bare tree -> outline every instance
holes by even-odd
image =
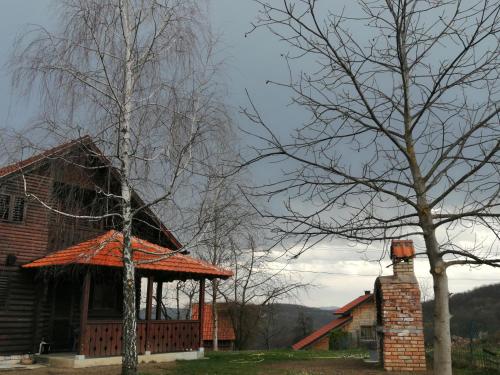
[[[279,325],[278,306],[276,303],[271,303],[263,307],[261,328],[260,330],[263,337],[265,346],[268,351],[276,347],[275,340],[281,338],[286,334],[289,329],[288,325],[280,324]]]
[[[254,134],[263,142],[247,160],[251,164],[263,159],[284,160],[284,171],[260,191],[272,200],[286,196],[284,208],[261,213],[276,220],[280,235],[305,243],[298,253],[329,236],[368,243],[412,236],[423,239],[433,281],[435,299],[434,320],[434,372],[446,375],[452,374],[447,268],[453,265],[480,265],[499,266],[498,246],[499,220],[499,166],[500,132],[499,124],[500,6],[497,1],[361,0],[340,11],[329,9],[315,0],[284,0],[279,3],[267,1],[256,1],[262,6],[256,28],[265,27],[290,47],[284,58],[290,70],[289,82],[271,82],[292,91],[293,103],[310,112],[309,120],[289,131],[285,142],[253,105],[246,112],[248,118],[259,126]],[[458,234],[468,228],[482,233],[481,241],[459,241]],[[311,66],[310,71],[295,72],[304,60]]]
[[[245,199],[239,189],[240,175],[226,176],[224,169],[225,161],[219,159],[215,165],[209,166],[207,185],[205,191],[209,192],[203,203],[203,208],[198,211],[201,219],[200,226],[206,226],[197,250],[201,258],[214,265],[232,268],[232,248],[231,243],[232,239],[242,235],[256,225],[252,222],[255,217],[255,212]],[[212,311],[212,350],[218,351],[218,311],[217,304],[219,297],[219,280],[213,279],[211,283]]]
[[[230,245],[232,269],[235,275],[231,279],[220,283],[219,290],[225,301],[231,305],[229,311],[236,336],[235,345],[237,349],[245,349],[254,334],[261,320],[265,316],[268,306],[287,297],[292,296],[301,289],[305,289],[306,285],[286,275],[279,270],[273,270],[267,267],[275,260],[264,240],[263,231],[255,227],[243,237],[233,237]]]
[[[137,373],[135,270],[131,245],[132,225],[142,212],[153,210],[162,217],[167,212],[182,221],[183,199],[174,199],[181,194],[200,195],[192,181],[201,179],[196,172],[211,151],[210,139],[219,139],[227,123],[223,118],[214,77],[217,67],[212,57],[213,43],[203,10],[197,1],[87,0],[66,0],[58,3],[57,7],[61,25],[54,33],[42,27],[36,27],[23,34],[18,43],[12,61],[14,87],[27,94],[36,89],[40,94],[44,108],[42,117],[34,128],[37,139],[41,139],[46,135],[58,141],[79,137],[81,133],[90,133],[110,166],[119,170],[119,188],[111,196],[119,202],[119,212],[83,216],[58,210],[47,202],[39,202],[61,215],[97,220],[109,215],[118,218],[118,225],[123,235],[123,374]],[[144,199],[137,205],[136,191]]]

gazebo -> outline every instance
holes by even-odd
[[[40,283],[50,283],[55,290],[54,295],[50,303],[48,316],[44,318],[43,307],[38,305],[39,320],[46,319],[45,326],[51,326],[54,337],[46,339],[52,347],[52,352],[61,351],[76,353],[82,357],[106,357],[121,356],[122,352],[121,274],[122,262],[123,234],[117,231],[111,230],[102,235],[47,255],[21,267],[28,269],[37,270]],[[139,354],[148,354],[194,351],[202,347],[203,312],[196,320],[170,320],[162,310],[162,295],[164,283],[176,280],[186,280],[191,279],[199,281],[199,308],[202,312],[204,307],[205,280],[216,278],[226,279],[231,276],[232,272],[136,237],[132,237],[133,259],[136,265],[136,285],[137,317],[140,318],[141,280],[147,278],[145,318],[137,321],[137,348]],[[44,325],[37,321],[34,325],[35,330],[41,331]],[[153,297],[153,283],[156,283],[156,296]],[[156,298],[156,308],[153,312],[153,298]],[[36,338],[40,333],[34,332]]]

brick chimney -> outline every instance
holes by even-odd
[[[413,259],[415,256],[415,251],[414,246],[412,240],[393,240],[391,244],[391,259],[393,263],[393,271],[395,276],[414,276],[414,268]]]
[[[413,258],[416,256],[412,240],[394,240],[391,245],[391,257],[394,276],[379,276],[375,283],[375,291],[377,311],[377,319],[380,356],[385,370],[390,371],[424,371],[426,367],[423,331],[422,311],[421,307],[419,286],[414,273]]]

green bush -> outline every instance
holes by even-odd
[[[350,335],[348,332],[341,330],[336,330],[332,332],[331,333],[329,339],[329,349],[332,350],[341,350],[348,349],[350,345]]]

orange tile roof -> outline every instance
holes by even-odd
[[[396,258],[410,258],[415,256],[415,251],[414,247],[413,242],[412,240],[393,240],[391,244],[391,259]]]
[[[353,309],[368,300],[372,298],[373,298],[373,294],[369,293],[371,294],[365,294],[361,296],[358,297],[344,306],[338,309],[333,313],[337,314],[344,314],[348,313]]]
[[[99,266],[122,267],[122,258],[123,236],[119,231],[111,230],[102,235],[48,255],[23,266],[25,268],[35,268],[51,266],[62,266],[72,264],[82,264]],[[169,249],[149,242],[136,237],[132,237],[133,258],[138,269],[143,269],[193,274],[208,277],[228,278],[232,275],[232,271],[221,268],[191,257],[176,253]]]
[[[235,340],[235,334],[232,322],[229,313],[225,307],[224,309],[224,305],[218,305],[217,312],[218,310],[218,340]],[[205,304],[204,308],[203,333],[203,340],[209,341],[213,340],[213,312],[211,304]],[[198,317],[198,304],[194,304],[192,307],[192,319],[197,321]]]
[[[302,349],[311,344],[315,341],[321,338],[333,330],[342,326],[348,322],[353,318],[348,316],[346,317],[342,317],[334,320],[330,322],[296,343],[292,345],[292,349],[297,350]]]
[[[0,177],[3,177],[15,172],[20,171],[34,164],[50,158],[55,157],[76,145],[86,146],[91,140],[90,136],[85,136],[80,138],[57,146],[28,158],[6,166],[0,168]]]

